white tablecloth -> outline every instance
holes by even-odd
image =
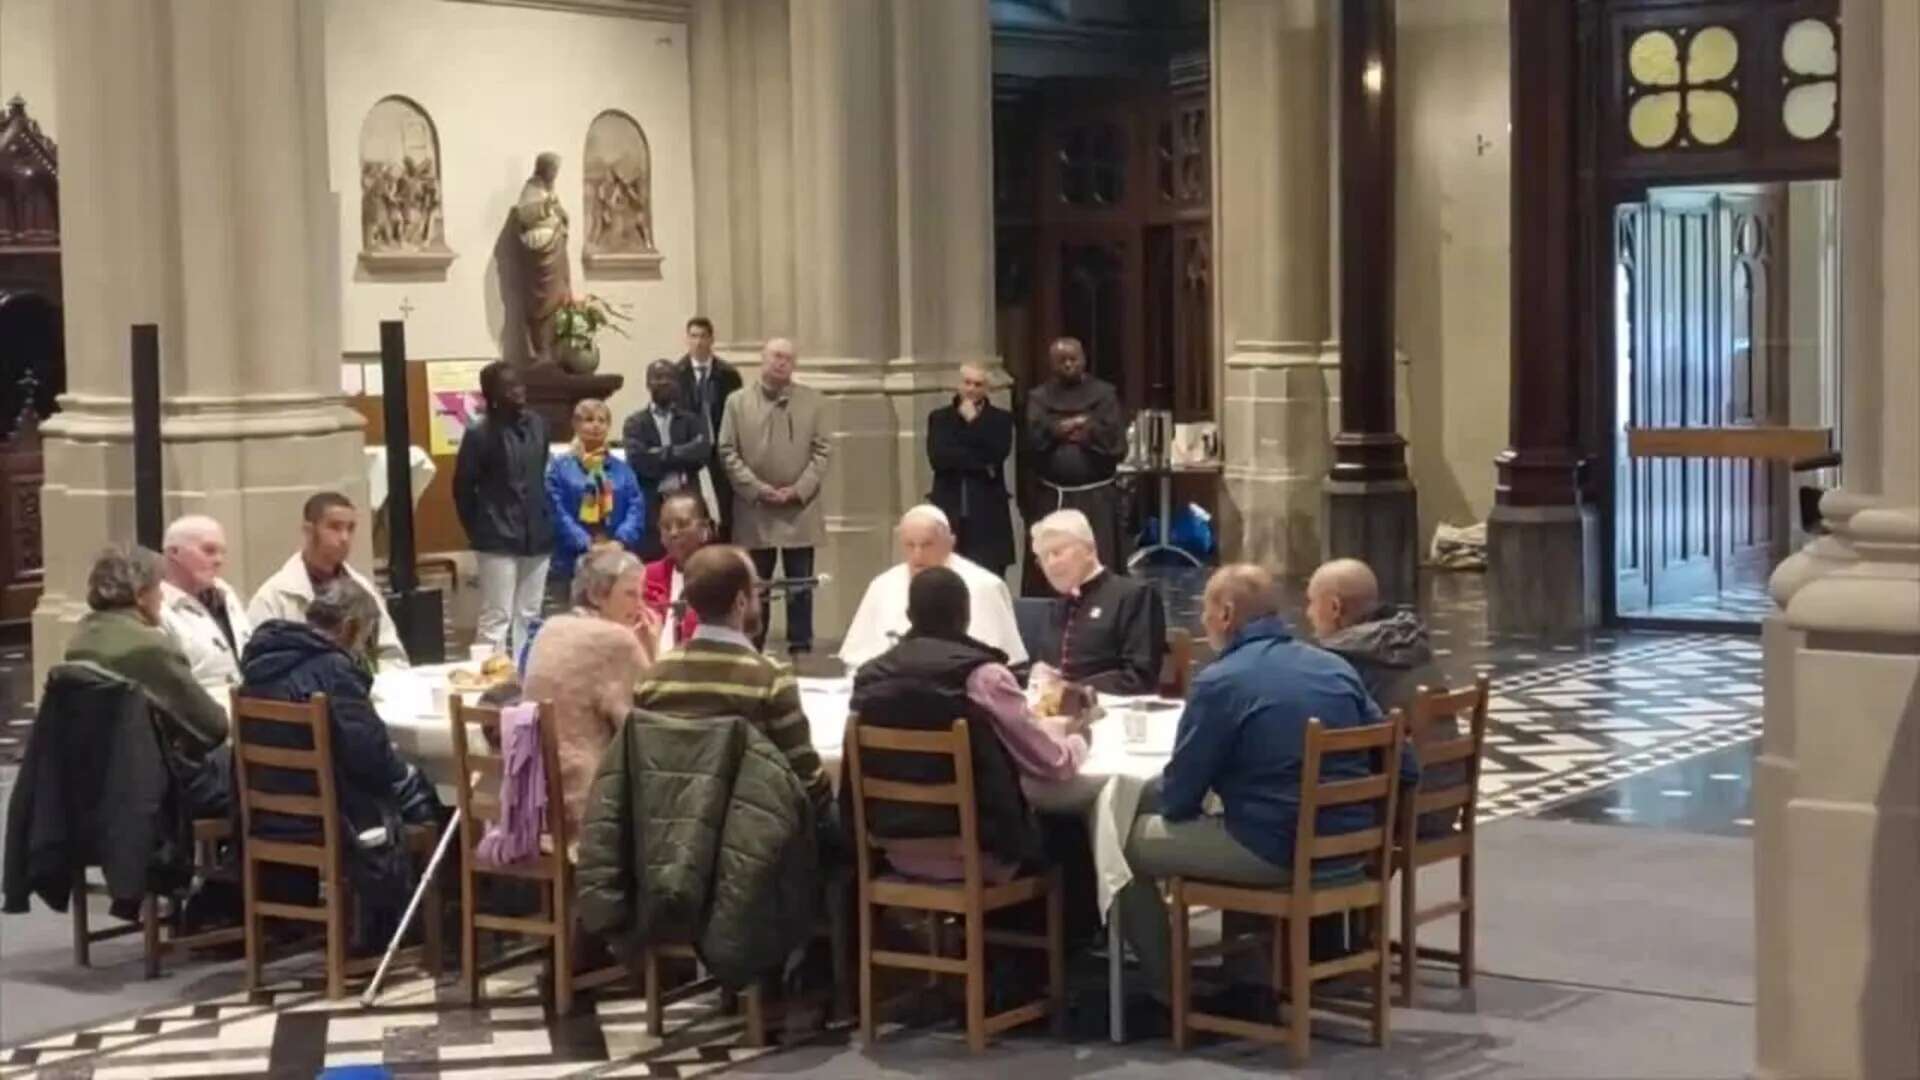
[[[387,450],[384,445],[365,447],[368,471],[369,500],[374,513],[383,508],[388,497]],[[436,466],[424,448],[415,445],[409,447],[409,477],[413,500],[416,504],[438,471]]]

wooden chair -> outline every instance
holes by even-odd
[[[1482,674],[1472,687],[1450,693],[1419,688],[1415,695],[1409,734],[1423,769],[1420,786],[1401,801],[1395,862],[1401,878],[1399,959],[1402,1005],[1413,1005],[1419,958],[1429,958],[1457,964],[1461,987],[1471,986],[1475,963],[1475,822],[1489,701],[1489,679]],[[1420,868],[1450,859],[1459,860],[1458,898],[1423,909],[1418,906],[1417,885]],[[1459,916],[1457,951],[1417,946],[1418,927],[1452,916]],[[1421,816],[1435,814],[1459,814],[1458,823],[1439,835],[1421,837],[1418,827]],[[1434,783],[1434,770],[1455,763],[1461,774],[1444,785]]]
[[[233,764],[243,825],[242,862],[246,956],[245,987],[258,988],[265,956],[264,921],[269,918],[319,924],[325,926],[326,997],[343,998],[347,977],[373,973],[381,961],[379,955],[348,959],[348,917],[352,908],[344,861],[347,855],[336,788],[327,698],[317,694],[303,704],[245,698],[235,690],[232,701]],[[262,900],[259,868],[264,864],[312,869],[320,878],[320,903],[315,906]],[[420,963],[437,978],[441,971],[440,893],[430,880],[423,897],[425,946],[399,950],[397,962]],[[261,811],[318,820],[319,842],[271,840],[254,835],[253,816]],[[256,790],[252,779],[256,768],[309,774],[318,795],[277,794]],[[273,724],[305,732],[311,749],[258,744],[248,730],[251,724]],[[430,858],[438,837],[438,828],[427,825],[407,825],[402,840],[410,852]]]
[[[139,933],[143,934],[145,974],[149,980],[161,976],[161,959],[176,951],[215,947],[242,941],[245,927],[237,925],[188,934],[184,930],[184,892],[179,895],[148,894],[143,900],[139,922],[98,930],[90,929],[89,896],[106,895],[105,887],[88,883],[83,866],[76,870],[70,900],[75,964],[81,967],[91,967],[91,944]],[[194,846],[193,882],[202,882],[217,862],[217,845],[233,835],[229,818],[196,818],[192,823]]]
[[[501,713],[496,709],[467,706],[458,695],[452,699],[450,717],[457,776],[456,797],[460,813],[462,974],[471,1007],[481,1004],[483,984],[478,955],[480,930],[545,939],[550,961],[553,1009],[562,1016],[572,1012],[575,991],[621,982],[630,974],[625,965],[616,963],[578,974],[573,969],[578,932],[574,912],[574,839],[566,821],[564,788],[559,758],[557,727],[550,701],[539,704],[540,749],[545,772],[547,815],[536,857],[508,865],[482,863],[477,849],[488,824],[502,819],[499,791],[505,767],[500,738]],[[479,910],[480,881],[488,877],[529,883],[539,892],[539,915],[531,917],[490,914]],[[469,726],[479,728],[485,737],[477,742],[469,738]]]
[[[1173,876],[1169,881],[1172,942],[1172,1030],[1176,1049],[1186,1049],[1190,1031],[1200,1030],[1288,1045],[1293,1065],[1305,1065],[1310,1047],[1313,983],[1357,972],[1373,972],[1372,1003],[1348,1009],[1327,1002],[1322,1008],[1345,1015],[1357,1013],[1370,1022],[1374,1044],[1384,1046],[1389,1032],[1389,946],[1391,855],[1399,762],[1405,722],[1397,709],[1384,724],[1334,731],[1310,720],[1305,740],[1291,885],[1278,888],[1236,885]],[[1190,910],[1201,907],[1272,918],[1270,968],[1276,1000],[1284,993],[1290,1010],[1286,1025],[1261,1023],[1194,1011],[1189,1002],[1192,961],[1197,951],[1189,947]],[[1310,958],[1308,929],[1311,918],[1334,913],[1358,913],[1370,934],[1360,951],[1315,964]],[[1364,803],[1374,808],[1375,827],[1329,836],[1316,834],[1317,813],[1325,808]],[[1316,860],[1361,856],[1365,875],[1356,881],[1315,885],[1311,871]],[[1364,779],[1323,780],[1322,765],[1333,753],[1362,755],[1370,770]]]
[[[1167,632],[1167,653],[1158,689],[1160,696],[1175,699],[1184,699],[1190,686],[1194,652],[1194,637],[1190,630],[1175,627]]]
[[[860,1017],[862,1036],[871,1045],[875,1033],[874,968],[881,967],[927,972],[930,982],[940,974],[960,976],[965,981],[967,1042],[973,1053],[984,1052],[987,1036],[1052,1015],[1057,1029],[1064,1020],[1065,968],[1062,891],[1057,869],[992,885],[984,882],[970,742],[966,720],[956,720],[949,732],[900,730],[863,725],[857,716],[849,716],[844,751],[848,782],[852,784],[857,871]],[[870,801],[954,806],[960,821],[956,847],[964,866],[964,882],[954,884],[922,881],[891,875],[875,877],[865,806]],[[1048,996],[989,1016],[986,1012],[986,947],[990,944],[1046,951],[1048,959]],[[914,784],[865,777],[860,764],[866,749],[951,757],[955,781],[944,784]],[[874,911],[879,906],[926,912],[934,921],[927,955],[875,948]],[[987,913],[1035,901],[1045,902],[1047,930],[1044,935],[986,930]],[[937,921],[942,914],[959,917],[964,927],[964,959],[942,955]]]

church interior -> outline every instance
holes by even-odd
[[[662,990],[655,952],[603,987],[561,991],[548,955],[437,958],[474,920],[471,874],[449,867],[424,915],[435,970],[396,967],[339,994],[331,948],[281,950],[255,979],[253,924],[207,949],[171,943],[155,896],[128,922],[86,892],[0,916],[0,1076],[813,1076],[994,1075],[1920,1078],[1920,264],[1920,4],[1907,0],[0,0],[0,823],[19,815],[49,683],[93,612],[107,545],[162,547],[166,523],[210,518],[224,530],[224,581],[251,598],[315,535],[313,496],[336,491],[354,514],[343,567],[375,584],[415,673],[375,670],[371,703],[448,808],[469,809],[464,666],[486,661],[500,548],[482,552],[463,492],[503,365],[555,455],[590,456],[580,401],[599,400],[626,462],[665,381],[693,391],[713,465],[640,482],[654,504],[635,558],[689,567],[654,535],[677,484],[775,579],[761,630],[851,811],[839,754],[856,665],[835,654],[926,503],[964,537],[974,512],[945,506],[939,410],[1011,412],[1015,434],[987,471],[1011,511],[999,588],[1022,619],[1060,594],[1035,524],[1084,508],[1089,547],[1165,609],[1165,746],[1111,729],[1160,721],[1113,704],[1084,736],[1092,761],[1161,767],[1192,686],[1231,650],[1214,635],[1214,571],[1249,563],[1271,576],[1281,619],[1312,641],[1315,569],[1336,558],[1367,563],[1377,605],[1418,619],[1437,676],[1467,703],[1473,762],[1448,842],[1385,841],[1373,917],[1343,924],[1361,962],[1302,960],[1308,916],[1271,906],[1269,1014],[1294,1032],[1167,1011],[1124,937],[1103,844],[1132,851],[1113,782],[1074,806],[1093,924],[1069,947],[1052,1005],[980,1043],[971,1019],[1044,975],[942,934],[1019,937],[962,904],[871,947],[864,868],[820,946],[914,1001],[876,1025],[840,967],[820,1012],[762,1016],[762,988]],[[817,422],[812,465],[752,509],[809,499],[804,561],[781,539],[751,540],[733,449],[763,389],[788,421]],[[1069,472],[1039,415],[1062,386],[1110,386],[1124,441],[1097,480]],[[1230,944],[1241,913],[1177,895],[1177,950]],[[746,388],[711,406],[698,330]],[[866,964],[949,947],[920,978]],[[555,898],[574,885],[573,855],[547,837]],[[541,893],[540,910],[501,925],[567,924],[569,904]],[[1196,983],[1228,978],[1232,957],[1198,960]],[[545,619],[568,606],[545,562]]]

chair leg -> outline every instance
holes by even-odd
[[[662,987],[659,954],[651,948],[645,950],[643,960],[645,992],[647,1000],[647,1024],[649,1035],[658,1038],[664,1035],[664,1007],[661,999]]]
[[[476,922],[476,878],[463,867],[461,885],[460,943],[461,959],[461,976],[470,1008],[477,1008],[482,1002],[482,981],[479,969],[478,944],[479,932]]]
[[[859,1022],[861,1037],[865,1045],[871,1047],[875,1039],[876,1024],[873,979],[873,909],[862,889],[856,895],[859,946],[858,967]]]
[[[1391,996],[1391,959],[1390,942],[1391,890],[1382,890],[1380,906],[1366,912],[1372,933],[1371,947],[1376,951],[1375,959],[1372,1027],[1375,1045],[1385,1047],[1390,1032]]]
[[[1474,855],[1470,851],[1460,857],[1460,890],[1465,906],[1459,917],[1459,965],[1460,985],[1464,988],[1472,985],[1475,968],[1475,924],[1477,916],[1477,898],[1475,894]]]
[[[1291,1006],[1287,1028],[1290,1060],[1295,1067],[1305,1067],[1309,1057],[1311,1028],[1311,995],[1309,930],[1310,918],[1303,911],[1288,919],[1288,981]],[[1306,896],[1303,890],[1295,895]]]
[[[242,856],[243,902],[243,936],[245,951],[245,963],[244,988],[250,992],[257,989],[260,983],[264,952],[263,929],[262,920],[257,911],[259,886],[258,879],[258,864],[253,858]]]
[[[848,890],[844,881],[837,881],[828,888],[828,922],[829,946],[832,951],[832,970],[834,982],[832,1000],[833,1018],[840,1021],[852,1015],[855,1006],[852,1000],[853,988],[848,900]]]
[[[568,936],[562,932],[555,932],[549,939],[549,952],[552,975],[554,1013],[558,1018],[572,1014],[574,1002],[573,973],[573,960]]]
[[[81,868],[75,873],[69,901],[72,925],[74,960],[76,966],[84,968],[90,967],[90,941],[88,897],[85,881],[85,869]]]
[[[1411,1008],[1415,1001],[1418,961],[1417,938],[1418,928],[1416,920],[1417,904],[1417,872],[1410,862],[1401,872],[1400,918],[1401,930],[1399,946],[1400,976],[1400,1004]]]
[[[336,870],[327,883],[325,906],[327,922],[326,959],[326,996],[330,1001],[345,998],[345,974],[348,927],[347,922],[348,902],[344,890],[344,877]]]
[[[1064,937],[1064,908],[1063,885],[1058,869],[1050,872],[1046,904],[1049,992],[1049,1004],[1052,1032],[1057,1037],[1064,1037],[1066,1030],[1066,987]]]
[[[978,906],[978,894],[971,897],[965,917],[966,984],[965,989],[967,1038],[970,1051],[975,1054],[983,1053],[986,1046],[986,951],[984,913]]]
[[[1189,937],[1188,911],[1184,895],[1184,881],[1175,876],[1171,880],[1168,907],[1171,945],[1170,952],[1170,983],[1172,1039],[1176,1050],[1183,1051],[1187,1048],[1189,1036],[1187,1019],[1190,1006],[1188,985],[1190,976]]]
[[[744,1027],[746,1045],[755,1048],[766,1047],[769,1043],[764,999],[765,995],[763,983],[756,980],[748,986],[743,994],[745,1016]]]
[[[439,882],[434,881],[429,883],[422,897],[422,909],[420,916],[423,922],[423,932],[425,948],[425,966],[436,985],[444,974],[444,943],[443,936],[444,909]]]
[[[150,891],[143,897],[140,911],[144,951],[145,977],[150,980],[159,978],[161,973],[161,955],[162,947],[160,929],[159,897]]]

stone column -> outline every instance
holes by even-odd
[[[1406,466],[1406,441],[1396,427],[1397,368],[1394,344],[1394,10],[1391,0],[1340,0],[1337,23],[1339,148],[1340,327],[1339,430],[1332,440],[1333,462],[1326,479],[1325,554],[1361,558],[1374,568],[1386,603],[1411,603],[1417,598],[1418,523],[1415,492]]]
[[[1319,0],[1214,0],[1211,20],[1216,193],[1214,218],[1221,343],[1224,355],[1221,422],[1225,462],[1221,539],[1227,558],[1260,562],[1288,574],[1308,574],[1320,556],[1321,483],[1328,467],[1330,383],[1338,368],[1338,354],[1330,344],[1329,213],[1329,39]]]
[[[1912,902],[1920,890],[1920,433],[1913,421],[1920,397],[1920,181],[1920,133],[1911,120],[1920,103],[1920,7],[1901,0],[1843,0],[1842,193],[1845,271],[1843,490],[1829,493],[1821,507],[1831,532],[1782,564],[1771,583],[1782,609],[1767,624],[1765,732],[1756,777],[1757,1052],[1760,1075],[1769,1077],[1920,1076],[1920,926]]]
[[[62,217],[68,388],[60,414],[45,423],[46,586],[34,619],[34,654],[39,672],[59,659],[72,624],[84,611],[84,581],[95,548],[133,533],[128,326],[156,322],[161,334],[165,503],[167,513],[202,512],[225,522],[232,551],[227,575],[245,592],[272,572],[297,542],[300,503],[316,489],[335,488],[366,504],[362,420],[342,403],[332,236],[337,203],[327,187],[321,9],[316,0],[257,0],[241,6],[176,1],[65,0],[57,7],[56,66],[62,111]],[[356,559],[370,566],[365,539]]]

